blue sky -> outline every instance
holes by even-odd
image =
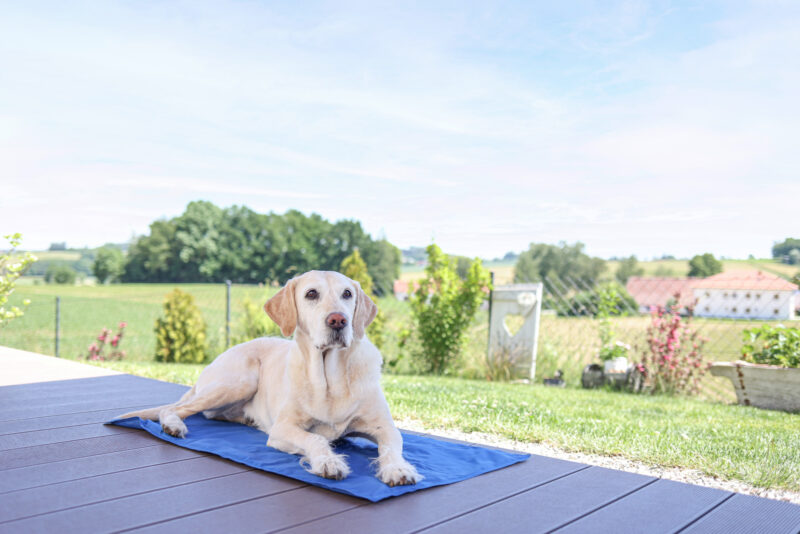
[[[418,4],[370,2],[20,2],[3,4],[0,30],[0,232],[23,231],[26,247],[43,248],[58,240],[77,246],[127,241],[157,218],[178,215],[190,200],[207,199],[219,205],[243,204],[260,211],[312,210],[330,219],[352,218],[401,247],[438,242],[447,252],[487,258],[525,249],[530,242],[583,241],[592,255],[685,256],[709,251],[730,257],[767,256],[773,241],[800,234],[800,98],[800,4],[794,1],[720,2],[431,2]]]

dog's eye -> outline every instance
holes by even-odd
[[[315,300],[318,298],[318,294],[317,290],[313,289],[311,289],[306,292],[305,297],[307,299],[311,300]]]
[[[343,292],[342,296],[344,299],[348,299],[352,297],[352,294],[350,290],[348,289],[347,289]]]

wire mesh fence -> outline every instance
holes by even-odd
[[[743,331],[765,324],[781,324],[791,327],[799,327],[800,299],[797,286],[775,275],[755,270],[728,271],[706,278],[631,277],[625,282],[611,281],[597,283],[568,277],[545,276],[542,280],[545,290],[538,348],[537,377],[552,376],[557,369],[562,369],[568,381],[577,384],[582,368],[587,364],[598,361],[601,348],[600,316],[603,298],[614,294],[608,320],[612,333],[612,342],[622,344],[627,348],[629,361],[640,361],[644,353],[649,350],[647,330],[652,320],[652,313],[668,308],[676,311],[705,342],[700,348],[705,362],[738,360],[742,357]],[[713,400],[728,402],[735,400],[734,392],[728,380],[706,374],[701,381],[701,396]]]
[[[584,365],[598,361],[601,347],[600,321],[601,303],[612,287],[617,292],[608,318],[614,341],[627,346],[630,361],[638,361],[647,349],[647,329],[651,322],[651,311],[660,307],[674,307],[707,340],[702,350],[705,361],[732,361],[740,358],[744,330],[764,324],[800,327],[797,317],[800,303],[797,286],[771,274],[754,271],[733,271],[703,279],[651,277],[632,277],[624,283],[552,276],[543,277],[544,293],[538,343],[536,378],[537,382],[561,369],[568,384],[577,385]],[[56,350],[56,296],[60,297],[59,352],[61,357],[83,359],[103,328],[115,330],[120,322],[128,323],[121,348],[126,351],[128,360],[151,361],[155,353],[155,320],[162,314],[165,295],[175,287],[192,294],[205,319],[212,356],[223,351],[228,344],[244,341],[241,325],[247,301],[260,308],[278,288],[235,284],[230,289],[230,308],[225,284],[130,284],[109,286],[73,286],[21,285],[13,295],[10,303],[19,305],[26,299],[30,300],[24,315],[0,329],[0,345],[54,355]],[[381,300],[380,305],[387,313],[387,341],[382,350],[387,361],[398,357],[399,330],[412,327],[407,303],[388,297]],[[701,395],[708,399],[728,402],[734,400],[733,388],[726,380],[705,374]],[[475,362],[484,362],[488,336],[488,313],[482,313],[483,322],[471,330],[468,350]],[[522,325],[520,318],[506,317],[506,325],[512,333]]]

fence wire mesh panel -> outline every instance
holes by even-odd
[[[560,368],[569,383],[577,385],[583,366],[598,361],[602,346],[601,333],[603,311],[608,315],[612,343],[624,346],[630,361],[637,363],[649,349],[648,326],[653,322],[653,314],[672,310],[698,334],[701,341],[699,349],[705,362],[738,360],[742,358],[744,331],[764,325],[799,327],[800,301],[798,286],[778,276],[758,270],[734,270],[706,278],[652,277],[632,277],[625,281],[596,281],[568,277],[546,276],[542,278],[545,290],[538,349],[537,378],[551,376]],[[700,397],[715,401],[734,402],[735,396],[729,380],[705,374],[701,382]]]

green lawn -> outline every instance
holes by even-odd
[[[418,420],[428,427],[454,428],[467,432],[483,432],[525,442],[544,442],[567,450],[608,455],[619,455],[657,465],[694,468],[712,476],[743,481],[756,486],[800,491],[800,450],[797,439],[800,428],[800,415],[665,396],[645,396],[598,390],[565,389],[430,377],[384,376],[384,389],[395,417]]]
[[[453,378],[384,375],[383,387],[395,418],[416,420],[429,428],[447,428],[492,434],[523,442],[541,442],[571,451],[622,456],[656,465],[695,468],[709,475],[746,482],[755,486],[800,491],[800,449],[796,446],[800,428],[800,415],[680,398],[635,395],[618,392],[497,383]],[[99,365],[142,376],[192,385],[204,366],[137,362],[104,362]]]

